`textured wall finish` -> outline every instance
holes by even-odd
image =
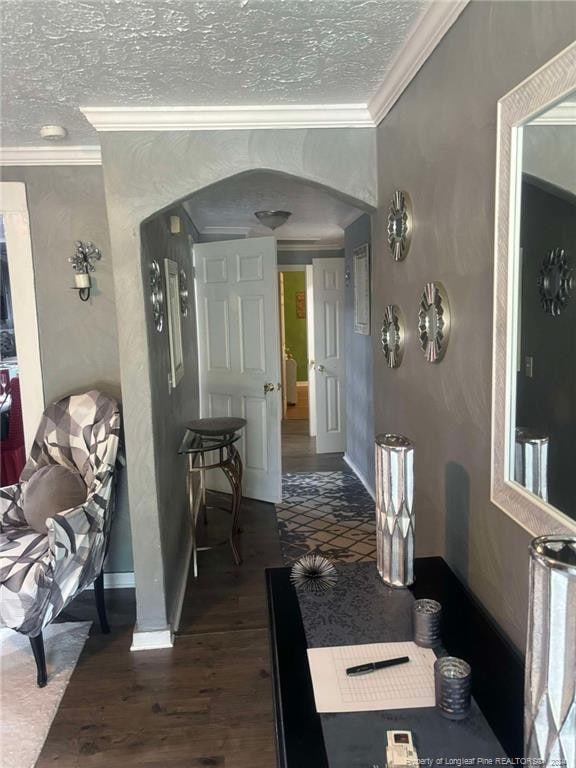
[[[146,302],[146,327],[150,352],[150,378],[153,391],[153,441],[159,502],[159,529],[162,551],[167,618],[170,624],[174,623],[177,595],[188,564],[188,547],[191,535],[190,518],[185,491],[186,459],[176,454],[184,433],[183,424],[199,417],[198,362],[196,316],[193,295],[191,246],[185,226],[186,222],[182,210],[178,208],[156,216],[142,226],[142,269],[144,281],[149,277],[149,264],[154,259],[159,262],[165,287],[164,258],[174,259],[187,275],[191,292],[187,317],[181,316],[182,337],[184,356],[184,374],[176,388],[169,390],[167,376],[170,369],[170,359],[167,308],[165,303],[164,331],[158,334],[153,324],[151,302]],[[179,215],[183,225],[179,235],[170,234],[169,215]],[[135,549],[142,551],[141,538],[148,538],[145,532],[136,530]]]
[[[405,313],[408,334],[403,364],[396,371],[388,368],[380,351],[378,335],[373,333],[376,429],[408,434],[416,445],[414,509],[418,519],[416,555],[443,554],[520,648],[524,646],[527,614],[529,535],[490,502],[490,464],[492,313],[497,100],[576,38],[576,17],[572,4],[560,2],[471,2],[378,129],[380,196],[386,202],[396,188],[406,189],[412,195],[415,228],[409,257],[403,263],[394,263],[386,251],[386,210],[383,205],[377,214],[373,267],[373,304],[376,323],[389,302],[398,304]],[[442,280],[449,294],[453,318],[452,336],[444,360],[434,367],[426,362],[416,342],[416,319],[421,285],[430,280]],[[511,37],[522,43],[510,46]]]
[[[14,168],[2,168],[2,180],[7,181],[21,181],[25,183],[29,209],[35,277],[42,372],[46,403],[52,402],[72,392],[98,388],[120,399],[120,379],[112,260],[104,195],[102,172],[100,168]],[[125,472],[121,476],[117,509],[107,570],[116,572],[132,570],[132,561]],[[70,290],[74,280],[72,268],[66,259],[75,252],[75,242],[79,239],[93,242],[102,250],[103,257],[92,276],[93,289],[91,299],[84,303],[79,300],[77,291]]]
[[[118,330],[132,525],[134,532],[134,558],[139,629],[159,629],[166,626],[167,610],[174,598],[164,580],[165,567],[159,532],[165,512],[159,507],[169,504],[157,480],[158,466],[154,442],[155,426],[172,407],[166,396],[166,386],[160,388],[145,319],[148,312],[148,281],[142,270],[140,227],[143,220],[203,187],[240,172],[256,169],[275,170],[324,185],[352,199],[358,205],[376,205],[375,132],[369,129],[319,129],[296,131],[183,132],[102,134],[103,166],[114,266],[114,276],[117,299]],[[189,417],[184,410],[179,416],[181,428]],[[171,436],[163,444],[172,449]],[[175,483],[178,469],[176,464],[173,470]]]
[[[117,105],[201,105],[365,103],[378,86],[424,4],[420,1],[378,0],[283,0],[162,0],[124,0],[117,2],[94,0],[56,0],[42,4],[32,0],[2,3],[1,76],[3,145],[39,144],[38,131],[41,124],[54,123],[67,126],[71,144],[97,144],[96,134],[78,110],[78,106]]]

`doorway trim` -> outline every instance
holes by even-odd
[[[22,410],[26,452],[30,450],[45,405],[41,361],[34,269],[29,214],[26,196],[26,188],[24,182],[0,182],[0,212],[4,221],[7,258],[11,290],[18,364],[21,380]]]

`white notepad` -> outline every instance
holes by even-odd
[[[435,653],[430,649],[424,649],[411,642],[398,642],[316,648],[308,649],[308,657],[314,691],[317,713],[328,713],[367,711],[427,707],[435,706],[434,671]],[[408,655],[410,662],[358,676],[347,676],[346,671],[347,667]]]

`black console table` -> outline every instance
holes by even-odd
[[[299,592],[290,583],[290,568],[267,569],[266,574],[272,654],[278,766],[286,768],[384,768],[385,732],[393,729],[413,731],[419,758],[477,758],[491,759],[522,756],[523,664],[521,657],[499,631],[494,623],[441,558],[420,558],[415,563],[416,582],[409,590],[390,590],[380,582],[374,563],[338,565],[338,584],[333,591],[322,595]],[[470,718],[457,724],[446,720],[432,709],[317,715],[307,658],[307,647],[407,640],[411,639],[410,606],[412,599],[421,597],[438,599],[443,605],[443,644],[450,654],[466,659],[472,666],[474,700]]]

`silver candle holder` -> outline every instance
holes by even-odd
[[[446,656],[436,660],[434,665],[435,683],[435,692],[436,708],[443,717],[453,720],[462,720],[468,716],[471,704],[471,666],[465,661],[456,657]]]
[[[525,713],[524,726],[525,748],[524,756],[544,768],[562,764],[571,768],[576,765],[576,747],[574,741],[575,722],[573,715],[576,705],[576,536],[564,535],[550,535],[534,539],[530,546],[530,584],[525,686]]]
[[[407,587],[414,582],[414,539],[415,521],[413,507],[413,466],[414,446],[407,437],[393,434],[384,434],[376,436],[375,447],[376,485],[376,518],[377,566],[380,576],[387,585],[394,587]]]
[[[413,607],[413,618],[414,642],[418,645],[425,648],[435,648],[441,645],[441,628],[442,608],[440,603],[431,599],[419,599],[414,602]]]

